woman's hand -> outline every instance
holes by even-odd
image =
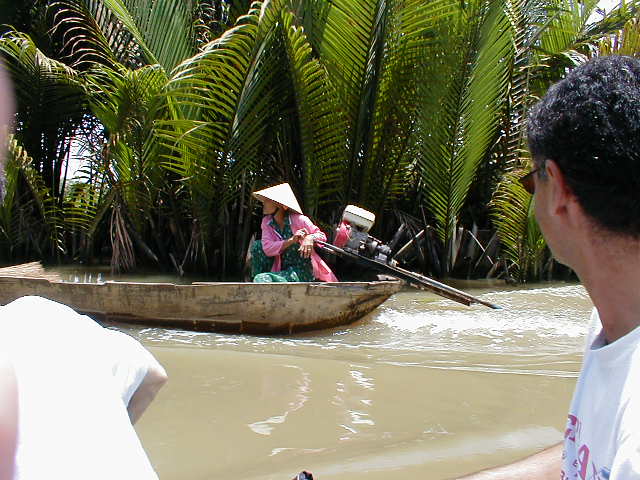
[[[294,233],[293,238],[297,241],[303,240],[308,234],[308,231],[304,228],[298,230]]]
[[[302,229],[297,230],[289,239],[285,241],[284,249],[288,248],[292,245],[296,243],[301,243],[307,235],[308,233],[306,229],[302,228]],[[300,253],[302,256],[302,251],[300,248]]]
[[[311,256],[314,246],[314,239],[313,235],[306,235],[303,239],[299,251],[300,255],[304,258],[308,258]]]

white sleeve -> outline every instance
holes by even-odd
[[[590,317],[588,329],[585,338],[584,353],[587,354],[588,350],[592,348],[593,346],[597,347],[602,346],[603,329],[601,321],[597,309],[593,307]]]
[[[112,330],[105,330],[108,334],[113,345],[113,350],[116,354],[113,362],[113,375],[125,406],[128,406],[130,399],[139,387],[150,369],[162,369],[162,367],[152,354],[136,340],[130,336],[120,332]]]

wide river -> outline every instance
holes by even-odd
[[[570,399],[580,365],[591,303],[583,287],[573,284],[545,284],[513,289],[500,284],[470,283],[455,285],[503,307],[500,311],[480,306],[466,307],[412,288],[395,295],[365,319],[351,326],[285,337],[269,337],[204,333],[141,327],[117,327],[142,341],[166,367],[170,380],[136,427],[160,478],[164,480],[288,480],[303,468],[310,469],[319,480],[350,479],[445,479],[515,459],[560,441]]]

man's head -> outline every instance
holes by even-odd
[[[640,238],[640,61],[629,57],[610,56],[597,58],[571,71],[566,78],[552,86],[540,102],[533,108],[529,118],[528,133],[529,147],[537,167],[541,167],[539,177],[544,182],[546,160],[553,160],[562,173],[564,180],[586,214],[600,227],[613,233]]]

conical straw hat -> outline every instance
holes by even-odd
[[[295,212],[302,214],[301,208],[289,184],[287,183],[283,183],[253,193],[254,197],[261,201],[268,199],[286,207]]]

